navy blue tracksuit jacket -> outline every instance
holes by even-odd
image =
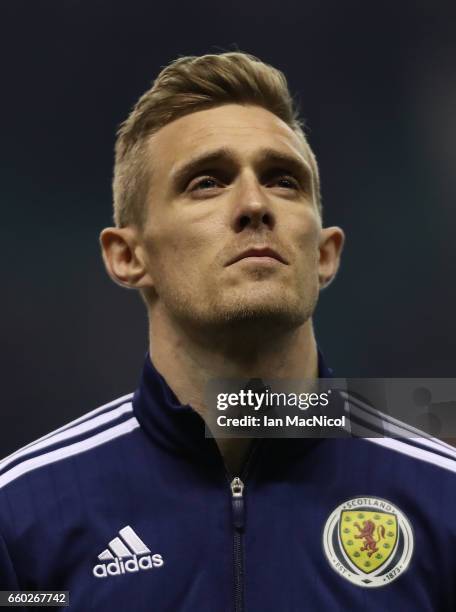
[[[182,406],[147,357],[138,391],[98,408],[0,461],[0,590],[69,590],[71,611],[217,612],[392,611],[456,611],[456,451],[451,447],[434,439],[257,439],[242,474],[227,474],[215,441],[205,437],[203,419],[188,406]],[[368,406],[359,405],[357,411],[373,424]],[[322,362],[319,376],[329,375]]]

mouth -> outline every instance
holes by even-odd
[[[251,248],[244,251],[229,261],[225,266],[229,266],[239,261],[250,258],[254,258],[256,260],[267,259],[271,260],[272,259],[277,261],[288,266],[288,262],[278,253],[274,250],[268,247],[262,248]]]

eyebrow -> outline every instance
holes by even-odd
[[[237,158],[234,152],[230,148],[222,147],[211,151],[202,153],[193,157],[188,161],[183,163],[171,171],[171,181],[176,188],[181,188],[191,176],[204,168],[208,168],[212,165],[226,164],[233,167],[238,165]],[[294,155],[282,152],[272,148],[263,148],[256,154],[255,166],[260,168],[271,164],[286,168],[295,173],[308,184],[312,179],[312,170],[310,164],[302,158]]]

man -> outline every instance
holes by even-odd
[[[323,227],[317,163],[301,128],[282,73],[244,53],[229,53],[178,59],[162,71],[118,131],[114,179],[114,227],[103,230],[100,241],[107,271],[117,284],[141,291],[149,317],[149,349],[138,391],[91,412],[9,456],[0,465],[0,588],[11,590],[69,590],[71,610],[195,611],[199,612],[337,610],[453,610],[456,605],[454,575],[456,452],[437,440],[334,439],[265,439],[205,437],[209,408],[204,391],[211,379],[315,379],[332,375],[318,351],[311,319],[320,290],[334,280],[345,236],[339,227]],[[367,404],[350,399],[361,422],[375,430],[378,418]]]

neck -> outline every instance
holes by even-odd
[[[227,325],[222,329],[189,329],[170,319],[166,312],[155,307],[150,314],[149,344],[150,354],[155,367],[165,379],[181,403],[191,405],[204,419],[207,411],[204,400],[205,387],[211,379],[224,378],[242,378],[312,379],[318,377],[318,356],[311,318],[296,328],[286,329],[280,325],[262,323],[257,327],[250,322],[236,328]],[[251,441],[245,438],[226,438],[216,440],[220,450],[231,473],[238,473]]]

